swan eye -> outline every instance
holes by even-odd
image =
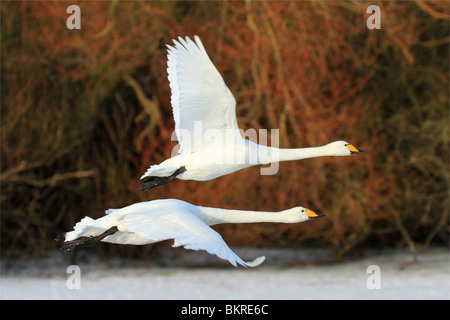
[[[302,212],[305,212],[304,208],[303,210],[302,208]]]

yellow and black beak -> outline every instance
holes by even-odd
[[[356,146],[354,146],[350,144],[348,144],[347,147],[349,150],[351,155],[357,154],[361,154],[365,153],[365,151],[355,147]]]
[[[309,218],[316,218],[323,217],[326,215],[322,213],[316,213],[313,211],[308,209],[308,210],[305,211],[305,212]]]

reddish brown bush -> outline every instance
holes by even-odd
[[[448,242],[448,78],[449,6],[442,2],[381,2],[382,26],[381,30],[367,30],[366,2],[261,1],[229,2],[149,2],[145,1],[77,2],[82,11],[82,30],[69,30],[65,27],[67,2],[2,2],[2,92],[1,103],[2,146],[1,161],[2,205],[2,254],[9,257],[24,248],[54,248],[53,234],[69,229],[84,215],[101,216],[105,208],[124,206],[133,202],[158,198],[179,198],[199,205],[256,210],[278,210],[301,205],[326,213],[328,218],[299,225],[266,224],[217,226],[231,246],[298,246],[312,244],[332,249],[337,259],[350,250],[365,245],[408,245],[414,250],[417,243],[427,245],[434,241]],[[238,101],[238,123],[245,130],[251,128],[280,129],[280,147],[304,147],[320,145],[336,140],[347,140],[368,152],[362,157],[320,158],[281,164],[277,176],[260,176],[258,168],[250,168],[209,182],[177,181],[142,195],[138,190],[140,176],[150,164],[159,163],[169,156],[176,143],[170,140],[173,129],[164,45],[177,35],[200,36],[210,56]]]

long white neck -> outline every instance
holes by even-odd
[[[258,160],[259,164],[265,164],[273,162],[287,161],[298,160],[317,157],[330,156],[338,156],[343,155],[335,151],[337,150],[331,146],[333,144],[329,144],[322,146],[317,147],[301,148],[281,148],[271,147],[248,143],[250,147],[249,150],[250,153],[258,154]]]
[[[279,161],[287,161],[304,159],[317,157],[328,156],[336,156],[334,150],[330,150],[325,144],[325,146],[315,147],[304,148],[284,149],[278,149],[278,153]],[[274,155],[276,156],[276,150]]]
[[[202,207],[198,206],[199,212],[197,213],[200,219],[209,225],[212,225],[224,223],[256,223],[261,222],[284,223],[294,223],[304,221],[299,219],[298,208],[294,208],[278,212],[254,211],[221,209],[219,208]]]

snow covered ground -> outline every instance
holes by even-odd
[[[434,249],[418,255],[418,262],[411,265],[412,255],[405,251],[390,251],[379,254],[369,254],[363,259],[347,261],[338,264],[326,263],[303,263],[295,262],[296,253],[287,250],[275,251],[266,250],[261,254],[266,254],[268,260],[261,266],[254,269],[236,268],[224,264],[219,267],[203,267],[201,262],[188,267],[175,267],[149,266],[144,264],[126,267],[95,262],[79,264],[79,272],[67,273],[68,263],[32,263],[22,267],[8,268],[2,261],[1,292],[1,299],[177,299],[198,300],[227,299],[240,300],[265,299],[274,300],[333,299],[450,299],[450,257],[447,249]],[[235,251],[242,256],[249,259],[256,256],[254,251]],[[282,261],[275,258],[281,254],[290,258]],[[203,258],[217,260],[206,254],[199,254]]]

